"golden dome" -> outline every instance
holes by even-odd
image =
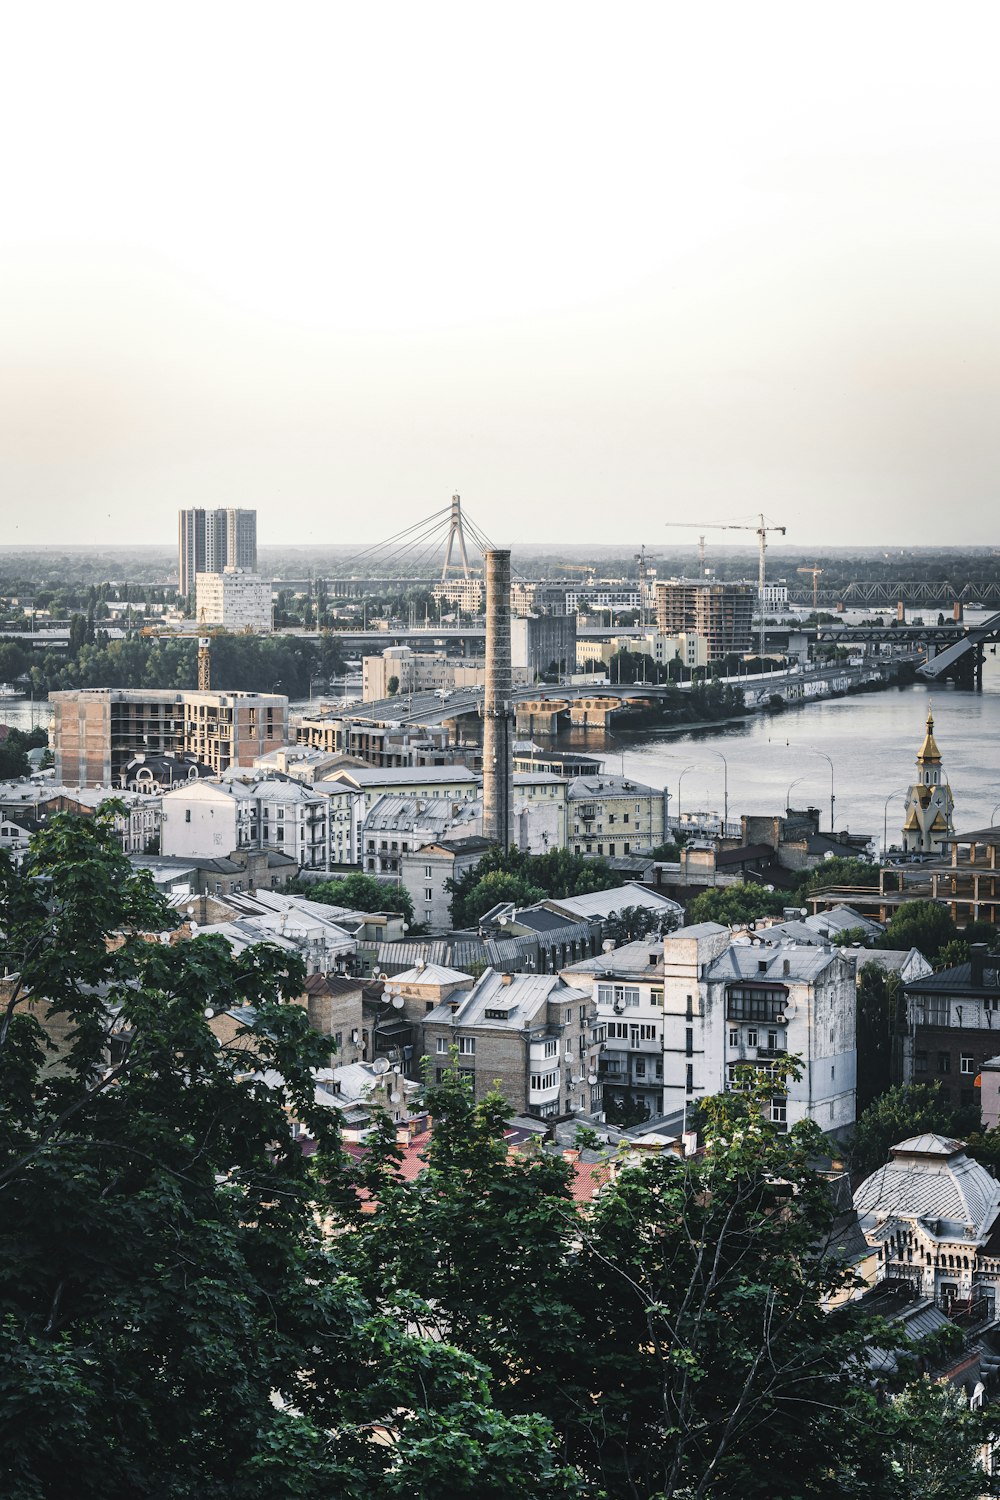
[[[941,755],[934,738],[933,732],[934,722],[932,709],[928,711],[925,737],[917,757],[917,764],[934,763],[941,764]]]

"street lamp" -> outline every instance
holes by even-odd
[[[834,768],[832,758],[825,752],[814,747],[803,747],[810,753],[816,754],[825,759],[830,767],[831,781],[830,808],[830,827],[831,835],[834,831],[835,819]]]
[[[790,810],[790,795],[795,786],[808,778],[804,776],[800,776],[792,781],[787,788],[785,802],[786,812]]]
[[[993,809],[990,816],[990,820],[991,826],[993,826],[997,811],[1000,810],[1000,803],[998,803]]]
[[[728,763],[726,757],[722,752],[705,747],[714,755],[722,761],[724,766],[724,811],[723,818],[722,835],[725,836],[728,826]]]
[[[884,805],[883,839],[882,852],[884,858],[887,847],[887,816],[888,806],[891,800],[896,796],[905,794],[908,788],[900,788],[893,791],[885,798]]]
[[[677,809],[676,816],[677,826],[680,827],[681,817],[681,790],[683,777],[687,772],[696,768],[693,764],[689,764],[682,769],[678,776]]]

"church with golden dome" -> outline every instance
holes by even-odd
[[[933,712],[928,710],[925,737],[916,758],[917,778],[908,790],[902,834],[904,850],[909,852],[943,854],[947,852],[947,841],[954,831],[953,818],[953,796],[947,780],[943,778],[941,753],[935,741]]]

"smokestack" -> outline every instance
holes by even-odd
[[[486,680],[484,698],[484,820],[483,827],[484,837],[497,842],[505,852],[511,847],[513,816],[513,722],[510,609],[510,550],[492,550],[485,553],[486,579]]]

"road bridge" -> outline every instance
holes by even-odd
[[[936,680],[971,668],[981,684],[983,647],[988,642],[996,642],[1000,637],[1000,612],[978,625],[971,626],[958,641],[946,646],[931,656],[917,669],[920,676],[928,680]]]

